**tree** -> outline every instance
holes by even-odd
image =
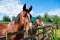
[[[47,15],[47,11],[44,15],[43,20],[42,18],[43,22],[52,22],[51,18],[50,20],[48,13]]]
[[[37,15],[37,19],[41,19],[41,18],[40,14],[38,17]]]
[[[53,17],[53,23],[56,24],[58,23],[58,16],[56,15],[54,16]]]
[[[14,15],[12,18],[12,21],[14,21],[16,17]]]
[[[9,17],[10,16],[5,16],[7,15],[3,16],[3,21],[6,22],[10,22],[11,21]]]
[[[58,25],[57,25],[59,21],[58,22],[59,19],[57,15],[53,16],[53,23],[54,25],[55,23],[58,30]]]
[[[60,17],[58,17],[58,21],[57,24],[60,24]]]

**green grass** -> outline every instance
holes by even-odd
[[[60,29],[55,29],[57,30],[54,30],[53,37],[52,35],[52,40],[60,40]]]
[[[60,40],[60,38],[57,38],[57,40]]]
[[[60,29],[57,29],[57,37],[60,38]]]
[[[54,34],[56,34],[56,37],[60,38],[60,29],[56,29],[55,31],[54,29]]]

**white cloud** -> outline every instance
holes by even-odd
[[[42,16],[45,14],[43,13],[37,13],[33,11],[31,11],[31,13],[33,17],[41,15]]]
[[[52,15],[56,15],[60,17],[60,8],[56,9],[53,9],[47,12],[49,16],[50,15],[51,16]],[[44,16],[45,12],[39,13],[37,13],[33,12],[32,15],[34,16],[38,16],[39,15]]]
[[[58,9],[49,11],[48,14],[51,15],[55,15],[60,16],[60,8]]]
[[[31,11],[31,15],[33,16],[37,16],[36,15],[34,11]]]
[[[21,12],[22,8],[23,5],[18,3],[18,0],[1,0],[0,3],[0,13],[3,13],[9,16],[10,17],[12,17],[14,15],[15,16],[19,14]],[[54,9],[49,11],[48,14],[51,15],[56,15],[60,16],[60,8],[58,9]],[[39,15],[43,16],[45,13],[46,12],[38,13],[37,13],[33,11],[31,11],[32,16],[36,16]]]
[[[33,12],[35,11],[31,11],[31,15],[34,17],[39,15],[43,15],[44,14]]]
[[[10,17],[12,17],[13,15],[17,16],[16,15],[21,12],[22,8],[23,5],[18,3],[18,0],[1,0],[0,3],[0,13],[4,13]]]

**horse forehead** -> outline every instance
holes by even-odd
[[[21,13],[28,13],[26,11],[22,11]]]

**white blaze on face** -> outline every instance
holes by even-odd
[[[33,28],[32,23],[31,21],[30,23],[30,16],[28,12],[27,15],[29,20],[28,23],[29,27],[27,28],[26,29],[27,34],[28,32],[29,29],[32,30],[32,26]]]
[[[29,20],[30,22],[30,17],[29,13],[27,13]]]
[[[32,22],[30,22],[30,29],[32,29]],[[29,21],[31,21],[30,18],[29,12],[27,15],[28,15]]]

